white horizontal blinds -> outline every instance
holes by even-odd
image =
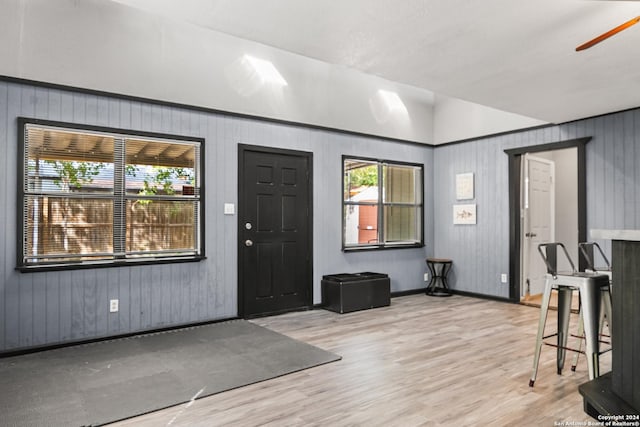
[[[125,154],[125,142],[124,138],[116,138],[114,146],[115,150],[114,157],[114,188],[113,207],[114,211],[113,224],[113,238],[114,257],[117,259],[125,258],[126,248],[125,236],[126,232],[125,197]]]
[[[156,199],[152,200],[140,200],[127,200],[126,210],[127,216],[126,250],[128,254],[140,256],[162,254],[168,255],[172,254],[177,255],[185,252],[196,253],[196,243],[194,239],[194,235],[197,201],[178,201],[174,200],[168,201]]]
[[[195,153],[194,160],[194,174],[195,176],[193,180],[194,189],[193,193],[196,200],[194,204],[194,219],[195,225],[192,231],[194,244],[199,255],[202,243],[201,240],[201,211],[200,213],[201,205],[201,190],[202,176],[200,168],[201,162],[201,148],[199,143],[194,148]]]
[[[200,143],[195,141],[180,141],[128,136],[115,133],[86,131],[26,123],[24,139],[23,264],[88,262],[130,258],[196,255],[200,253],[199,230],[200,204],[199,175]]]
[[[97,134],[80,133],[69,130],[61,130],[27,125],[25,138],[27,142],[28,182],[28,191],[33,192],[58,193],[111,193],[113,188],[113,164],[114,142],[113,137]]]
[[[26,245],[24,249],[25,260],[30,263],[39,262],[79,261],[110,258],[113,250],[112,241],[112,231],[113,211],[111,201],[106,199],[74,198],[47,196],[26,196],[25,201],[25,225],[24,229]]]
[[[422,235],[421,224],[422,206],[422,177],[421,168],[410,165],[384,164],[383,169],[384,231],[384,242],[394,244],[412,242],[419,242]]]
[[[421,202],[421,189],[418,185],[422,182],[420,168],[412,166],[384,164],[383,167],[384,190],[383,195],[384,202],[390,204],[407,204],[414,205]]]
[[[384,227],[385,233],[385,242],[390,243],[396,243],[419,242],[422,234],[421,229],[421,223],[420,218],[422,210],[419,206],[394,206],[384,205],[384,215],[385,223]]]
[[[199,145],[179,142],[168,142],[152,140],[132,139],[126,139],[125,170],[127,195],[150,196],[193,196],[196,173],[196,151],[199,151]]]
[[[25,129],[25,175],[23,221],[23,258],[25,263],[72,261],[80,261],[109,258],[113,249],[111,240],[113,211],[111,200],[113,192],[113,138],[99,134],[84,134],[69,130],[27,125]]]
[[[199,253],[199,243],[198,239],[200,198],[198,161],[200,144],[150,139],[132,138],[126,140],[125,170],[126,206],[126,254],[131,257],[158,256],[175,256]]]

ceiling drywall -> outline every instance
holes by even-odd
[[[640,14],[640,2],[601,0],[545,0],[525,1],[503,0],[352,0],[346,1],[280,0],[115,0],[121,3],[330,63],[351,68],[444,95],[544,121],[559,123],[640,106],[640,59],[635,48],[640,44],[640,25],[631,28],[588,50],[575,52],[576,46]]]

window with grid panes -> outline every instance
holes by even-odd
[[[200,193],[202,140],[160,135],[146,135],[102,128],[85,128],[59,123],[20,119],[21,140],[20,197],[21,253],[18,262],[20,268],[52,267],[159,261],[198,259],[202,257],[201,232],[201,198]]]
[[[376,249],[398,247],[423,247],[423,165],[343,156],[343,250]]]

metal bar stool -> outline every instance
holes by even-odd
[[[584,324],[587,361],[590,379],[594,379],[599,376],[599,361],[598,316],[602,291],[606,289],[606,295],[610,299],[608,276],[595,273],[577,272],[570,257],[562,243],[547,243],[538,245],[538,249],[547,267],[546,282],[542,302],[534,355],[533,371],[528,385],[533,387],[536,379],[541,349],[543,344],[557,347],[557,373],[561,374],[565,360],[566,350],[578,351],[567,347],[568,330],[571,307],[571,299],[573,290],[578,290]],[[558,290],[558,328],[555,334],[544,336],[545,326],[548,313],[549,303],[552,290]],[[571,272],[561,273],[557,272],[557,257],[558,247],[562,248],[571,268]],[[544,342],[544,340],[557,335],[557,345]]]
[[[452,264],[452,260],[448,259],[431,258],[427,258],[426,262],[431,274],[431,279],[426,290],[426,295],[433,296],[452,296],[448,286],[447,275],[451,268]],[[442,286],[437,286],[439,281]]]
[[[611,281],[612,273],[611,268],[611,264],[599,245],[595,242],[583,242],[578,244],[579,250],[586,262],[586,271],[593,273],[604,274],[609,277],[609,290],[611,293],[613,288]],[[599,336],[603,338],[603,331],[605,320],[608,326],[609,334],[611,336],[611,316],[612,310],[611,299],[606,297],[603,293],[601,300],[601,308],[599,320]],[[584,326],[581,316],[577,333],[580,339],[577,350],[582,351],[582,342],[584,331]],[[606,267],[595,267],[595,253],[594,248],[596,247]],[[576,370],[580,352],[576,352],[574,356],[571,368],[572,372]]]

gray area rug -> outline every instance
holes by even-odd
[[[100,425],[150,412],[213,394],[338,360],[339,356],[243,320],[234,320],[225,322],[64,348],[0,359],[0,425],[5,426],[77,426]]]

